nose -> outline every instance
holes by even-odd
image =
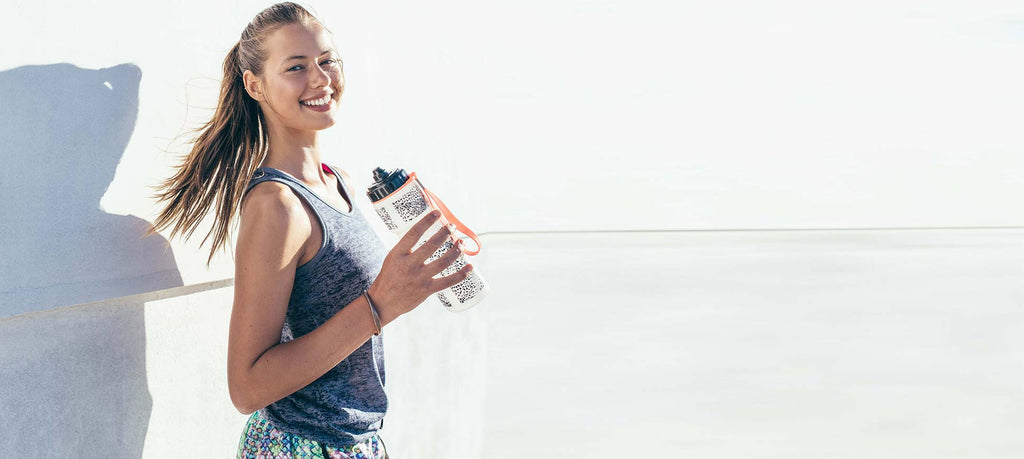
[[[331,82],[331,75],[320,66],[316,64],[315,68],[317,69],[312,73],[311,84],[316,88],[327,86],[329,86]]]

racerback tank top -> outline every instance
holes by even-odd
[[[323,170],[336,176],[342,192],[353,208],[348,212],[334,207],[300,181],[281,170],[263,167],[257,169],[247,188],[246,193],[259,183],[273,181],[287,185],[309,205],[319,221],[323,235],[321,247],[311,260],[297,267],[280,341],[286,342],[309,333],[361,295],[377,277],[388,251],[358,209],[352,194],[339,174],[325,164]],[[372,437],[382,426],[388,403],[384,389],[385,375],[382,336],[372,336],[369,340],[324,375],[298,391],[262,409],[262,414],[275,428],[332,446],[352,445]]]

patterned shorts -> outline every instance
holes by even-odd
[[[387,459],[386,449],[380,437],[376,435],[358,444],[337,448],[330,446],[323,446],[319,442],[282,431],[270,425],[266,418],[261,415],[260,411],[256,411],[250,417],[240,440],[236,459],[376,459]]]

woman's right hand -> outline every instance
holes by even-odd
[[[448,226],[444,226],[414,251],[413,247],[425,235],[427,230],[440,218],[440,212],[435,210],[427,215],[411,227],[384,259],[381,270],[368,292],[381,317],[382,325],[387,323],[419,306],[427,297],[446,288],[453,286],[468,277],[473,268],[470,263],[451,275],[438,278],[432,278],[454,263],[463,250],[461,241],[439,258],[427,264],[423,264],[454,234]]]

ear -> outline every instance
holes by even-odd
[[[264,100],[264,95],[261,86],[261,80],[250,70],[245,70],[242,76],[243,80],[243,84],[247,93],[256,101],[260,101]]]

